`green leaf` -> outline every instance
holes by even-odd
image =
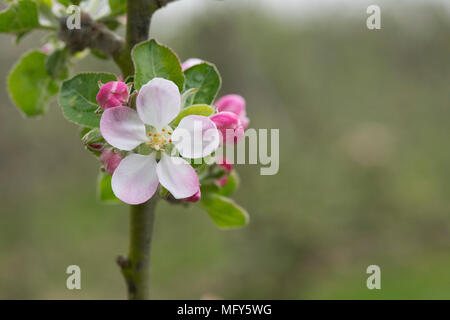
[[[57,0],[57,2],[58,2],[64,6],[67,7],[70,5],[70,1],[68,0]]]
[[[218,185],[214,182],[208,181],[205,183],[206,182],[202,182],[202,184],[200,188],[202,197],[212,194],[219,194],[220,190]]]
[[[20,32],[16,34],[15,44],[17,45],[22,41],[24,37],[30,33],[30,31],[23,31],[25,32]]]
[[[35,2],[31,0],[21,0],[14,2],[8,7],[4,10],[0,12],[0,33],[22,33],[31,30],[40,26],[38,18],[38,11],[37,6]]]
[[[203,105],[193,105],[189,107],[182,109],[181,111],[176,118],[172,121],[171,126],[174,127],[178,126],[179,122],[185,117],[189,115],[200,115],[208,117],[212,114],[214,110],[211,106],[202,104]]]
[[[79,131],[80,137],[81,140],[86,134],[92,130],[91,128],[84,127],[80,127]]]
[[[52,0],[34,0],[34,2],[36,2],[39,14],[39,17],[43,17],[44,18],[50,22],[51,26],[55,27],[55,28],[59,26],[59,21],[58,17],[54,14],[52,9],[53,5]],[[40,20],[38,17],[38,21]]]
[[[239,177],[236,171],[234,169],[229,175],[226,184],[221,188],[220,189],[219,194],[220,194],[227,197],[229,196],[238,188],[240,181]]]
[[[186,89],[198,88],[198,91],[189,96],[186,101],[186,105],[197,104],[212,104],[221,86],[221,78],[217,69],[214,65],[206,62],[204,62],[185,70],[186,85]]]
[[[163,199],[164,198],[168,197],[170,193],[169,192],[166,188],[161,185],[160,188],[160,195]]]
[[[248,213],[243,208],[239,206],[232,200],[223,196],[215,194],[207,194],[204,196],[202,195],[201,203],[213,220],[219,228],[235,228],[244,226],[248,223],[249,219]]]
[[[196,88],[192,88],[187,90],[181,95],[181,104],[182,108],[188,105],[186,105],[186,104],[188,97],[195,93],[200,89]]]
[[[12,100],[23,113],[27,116],[35,116],[43,114],[47,108],[50,98],[55,92],[54,88],[55,84],[52,82],[50,77],[47,73],[45,66],[46,55],[44,53],[37,51],[31,51],[23,56],[13,68],[8,77],[8,89],[11,95]]]
[[[102,60],[106,60],[110,58],[109,57],[101,52],[102,51],[94,50],[90,49],[92,50],[90,51],[92,55]]]
[[[165,46],[161,45],[154,40],[150,40],[139,44],[133,49],[132,54],[136,72],[135,77],[135,84],[137,91],[145,84],[152,79],[158,77],[173,81],[178,87],[181,93],[183,91],[184,81],[185,81],[179,59],[172,50]]]
[[[83,126],[91,128],[98,128],[101,116],[100,114],[96,114],[95,112],[98,108],[96,97],[99,90],[98,83],[100,81],[104,83],[117,80],[115,76],[111,74],[101,73],[83,73],[63,82],[59,96],[59,103],[63,111],[64,116],[70,121]]]
[[[109,4],[111,11],[111,15],[120,15],[126,13],[126,0],[109,0]]]
[[[65,48],[61,49],[57,49],[47,57],[46,62],[46,69],[48,73],[51,77],[55,79],[60,79],[62,80],[68,77],[68,71],[67,64],[70,56],[69,51]]]
[[[116,203],[120,203],[120,201],[114,194],[111,185],[111,179],[112,177],[108,173],[101,171],[98,176],[97,189],[97,195],[100,201],[113,204]]]
[[[60,82],[60,81],[55,80],[51,79],[47,88],[47,89],[51,96],[55,95],[59,92]]]
[[[121,24],[117,19],[117,18],[110,16],[105,16],[107,17],[100,18],[98,21],[104,24],[109,29],[114,31],[115,30],[119,27],[121,26]]]

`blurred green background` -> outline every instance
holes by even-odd
[[[157,299],[196,299],[208,297],[231,299],[450,299],[450,150],[447,145],[450,134],[450,16],[441,5],[382,6],[382,30],[368,31],[365,22],[367,16],[364,5],[351,9],[326,10],[313,14],[284,15],[250,1],[247,10],[235,2],[197,1],[198,7],[182,25],[174,23],[185,13],[173,4],[156,15],[152,25],[152,36],[173,48],[181,58],[199,57],[216,63],[223,77],[222,94],[239,93],[246,98],[252,128],[280,128],[280,172],[273,176],[259,176],[259,165],[240,165],[241,187],[234,197],[251,215],[251,223],[244,229],[229,231],[218,230],[204,211],[195,205],[187,209],[161,202],[158,206],[152,252],[152,298]],[[0,35],[0,200],[0,299],[120,299],[125,297],[125,284],[114,261],[116,256],[128,252],[128,210],[126,205],[108,206],[97,202],[94,190],[99,164],[80,144],[77,126],[66,121],[55,101],[42,119],[24,119],[8,98],[5,79],[10,68],[24,51],[37,46],[43,34],[35,33],[16,46],[9,35]],[[113,64],[89,57],[77,64],[74,72],[97,70],[119,72]],[[82,290],[67,291],[65,269],[72,264],[80,265],[82,273]],[[381,266],[381,290],[368,290],[366,268],[373,264]]]

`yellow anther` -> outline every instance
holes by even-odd
[[[145,144],[153,148],[158,151],[164,151],[163,147],[168,143],[172,143],[172,139],[168,139],[168,137],[163,134],[159,132],[149,132],[148,135],[150,138],[148,142]],[[172,133],[171,131],[167,131],[167,132],[170,136]],[[164,127],[161,131],[165,131]]]

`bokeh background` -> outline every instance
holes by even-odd
[[[223,77],[222,94],[239,93],[246,98],[252,128],[280,128],[280,172],[273,176],[259,176],[259,166],[240,165],[241,187],[234,197],[251,214],[251,222],[244,230],[220,231],[201,208],[195,205],[187,209],[161,202],[158,206],[152,252],[152,297],[156,299],[197,299],[208,297],[231,299],[450,299],[450,104],[450,10],[446,1],[377,1],[382,10],[382,30],[370,31],[366,28],[366,1],[245,1],[181,0],[158,12],[153,19],[151,35],[174,49],[182,59],[199,57],[216,63]],[[0,34],[0,299],[120,299],[125,297],[125,284],[114,261],[116,256],[128,252],[128,210],[126,205],[107,206],[97,202],[95,192],[98,163],[81,145],[76,126],[66,121],[56,103],[52,103],[48,114],[39,119],[24,119],[11,103],[5,88],[7,73],[20,54],[30,48],[38,47],[44,34],[34,33],[15,46],[10,36]],[[77,64],[73,73],[94,70],[119,72],[113,64],[89,57]],[[82,290],[66,290],[66,267],[72,264],[80,265],[82,272]],[[367,290],[366,285],[366,267],[372,264],[380,265],[382,275],[381,290]]]

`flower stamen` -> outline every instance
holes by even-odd
[[[151,137],[150,139],[146,144],[151,147],[158,151],[163,151],[165,150],[161,148],[167,144],[167,141],[165,137],[160,133],[151,133],[151,131],[148,135]]]

